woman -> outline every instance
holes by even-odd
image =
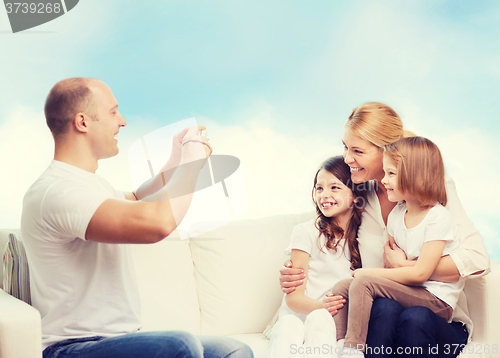
[[[387,217],[396,204],[389,201],[384,186],[379,184],[384,175],[382,167],[383,150],[384,146],[411,134],[404,132],[400,118],[392,108],[380,103],[373,102],[363,104],[354,109],[345,124],[343,139],[345,161],[351,169],[351,178],[354,183],[366,183],[367,201],[358,234],[359,246],[363,267],[397,267],[413,265],[416,261],[408,261],[403,251],[397,248],[391,249],[387,241]],[[472,322],[467,315],[466,298],[462,291],[459,303],[452,316],[453,322],[448,323],[425,307],[412,307],[404,310],[400,304],[393,300],[385,298],[376,299],[372,307],[367,340],[366,357],[390,357],[394,356],[417,357],[435,357],[435,346],[439,351],[438,357],[456,357],[459,353],[459,349],[453,349],[453,344],[466,344],[468,339],[472,334]],[[489,258],[481,236],[467,217],[457,195],[454,182],[447,177],[446,188],[448,199],[447,207],[457,224],[461,243],[458,251],[450,255],[442,257],[430,280],[453,282],[466,277],[475,277],[486,274],[490,271]],[[282,268],[280,280],[284,293],[292,292],[305,276],[298,269]],[[342,304],[339,296],[336,307],[341,310]],[[291,263],[287,262],[284,266],[291,267]]]

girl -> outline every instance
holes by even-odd
[[[355,184],[351,182],[349,168],[344,162],[343,157],[337,156],[325,161],[315,175],[312,195],[318,215],[316,219],[296,226],[292,233],[291,242],[285,253],[290,254],[295,266],[301,268],[308,274],[305,283],[292,293],[285,295],[279,313],[279,318],[271,334],[271,343],[267,353],[267,357],[297,357],[297,354],[318,355],[325,357],[334,356],[336,347],[335,326],[332,315],[336,314],[336,302],[329,291],[337,281],[351,277],[352,270],[362,267],[356,238],[364,201],[364,197]]]
[[[355,280],[347,280],[337,283],[333,290],[334,294],[349,296],[348,309],[341,310],[335,317],[338,339],[345,338],[344,347],[353,348],[357,350],[344,350],[344,356],[365,356],[359,351],[364,351],[372,302],[376,297],[387,297],[396,300],[405,308],[416,306],[425,306],[448,322],[464,285],[463,281],[448,283],[428,280],[438,264],[441,257],[449,254],[458,248],[459,240],[456,226],[448,210],[444,208],[447,201],[443,161],[436,145],[426,138],[418,137],[408,137],[386,146],[383,156],[383,168],[385,175],[382,181],[390,201],[399,203],[389,214],[387,228],[391,247],[396,243],[406,254],[409,260],[416,260],[412,266],[393,269],[375,268],[356,269],[353,274]]]

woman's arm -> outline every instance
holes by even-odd
[[[436,268],[441,257],[446,242],[442,240],[437,240],[424,243],[421,253],[413,266],[386,269],[384,268],[374,268],[358,269],[353,272],[353,276],[357,277],[361,275],[371,275],[383,277],[406,285],[418,285],[427,281]]]
[[[303,270],[299,268],[294,268],[291,259],[284,262],[284,267],[280,269],[280,276],[279,280],[280,282],[280,286],[283,292],[288,294],[295,291],[296,287],[302,285],[305,278],[306,277]]]
[[[490,272],[490,259],[484,244],[483,239],[478,230],[474,226],[472,222],[467,216],[463,207],[458,197],[454,181],[450,178],[446,178],[446,188],[448,201],[446,207],[448,209],[457,225],[460,239],[460,245],[458,249],[450,254],[448,259],[449,263],[446,267],[453,265],[461,277],[472,276],[478,277],[486,274]],[[443,274],[449,273],[449,269]]]

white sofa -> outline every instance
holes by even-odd
[[[179,329],[202,335],[227,335],[247,343],[253,350],[256,358],[262,358],[269,342],[262,332],[279,307],[282,297],[278,282],[278,271],[285,259],[283,251],[287,245],[293,226],[314,217],[312,213],[278,216],[254,220],[236,221],[214,231],[186,241],[179,241],[175,233],[160,243],[152,245],[135,245],[136,266],[140,287],[143,310],[143,331]],[[475,325],[472,345],[459,357],[464,358],[500,357],[500,309],[496,301],[500,296],[500,263],[492,262],[492,272],[484,278],[468,280],[466,286],[470,312]],[[41,358],[41,338],[40,317],[37,310],[0,290],[0,358]],[[0,230],[0,247],[4,247],[9,230]]]

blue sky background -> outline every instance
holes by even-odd
[[[0,11],[0,158],[3,176],[0,183],[5,191],[0,211],[0,227],[18,227],[22,195],[49,162],[52,155],[52,140],[44,124],[43,104],[50,87],[60,79],[75,76],[99,77],[110,86],[128,123],[119,136],[121,152],[116,158],[101,162],[99,172],[120,189],[132,190],[127,164],[127,148],[141,136],[159,127],[193,116],[206,125],[216,153],[236,155],[242,160],[249,202],[246,218],[310,210],[311,178],[320,162],[328,156],[340,154],[343,123],[352,109],[363,102],[376,101],[387,103],[398,112],[407,128],[436,142],[442,150],[448,174],[455,179],[459,195],[467,212],[483,235],[492,259],[500,262],[499,209],[495,199],[500,196],[498,158],[500,154],[498,102],[500,91],[500,4],[496,1],[314,1],[169,1],[81,0],[71,12],[51,22],[13,35],[5,12]]]

